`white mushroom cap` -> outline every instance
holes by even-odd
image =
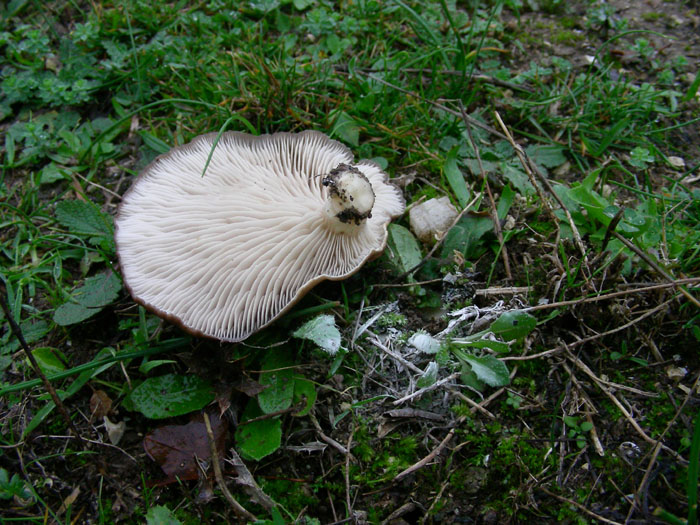
[[[275,320],[322,279],[341,280],[356,272],[364,262],[381,254],[386,244],[388,222],[403,213],[406,204],[401,194],[377,165],[367,160],[353,164],[353,155],[346,147],[316,131],[255,136],[230,131],[221,135],[204,177],[202,172],[217,134],[206,134],[153,160],[123,197],[115,223],[117,248],[125,284],[136,301],[191,332],[225,341],[240,341]]]

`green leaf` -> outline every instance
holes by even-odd
[[[300,328],[293,332],[293,336],[298,338],[310,340],[312,341],[329,354],[334,355],[340,347],[341,339],[341,335],[335,324],[334,316],[330,315],[319,315],[301,326]]]
[[[593,423],[589,422],[590,421],[586,421],[582,423],[581,422],[580,429],[583,432],[590,432],[593,428]]]
[[[70,300],[57,308],[53,316],[54,322],[61,326],[66,326],[80,322],[96,314],[117,298],[122,286],[120,279],[115,273],[110,271],[86,279],[84,285],[75,290]]]
[[[159,505],[149,509],[146,516],[146,521],[147,525],[181,525],[182,522],[176,518],[173,512],[165,506]]]
[[[294,381],[294,403],[295,405],[304,399],[306,403],[304,407],[293,415],[299,417],[307,415],[313,406],[317,398],[317,394],[315,386],[313,382],[300,376],[295,376]]]
[[[44,320],[25,320],[20,323],[20,327],[25,340],[29,344],[36,342],[49,332],[49,326]],[[6,333],[7,342],[0,349],[0,354],[15,353],[20,347],[19,341],[14,337],[9,329]]]
[[[81,305],[94,308],[103,307],[114,301],[117,297],[121,289],[122,285],[121,281],[115,272],[110,271],[85,279],[84,285],[74,291],[71,299]]]
[[[282,426],[280,418],[270,418],[239,425],[236,431],[235,438],[238,446],[238,450],[245,459],[259,460],[276,451],[281,445]],[[242,419],[243,424],[248,420],[253,419],[261,415],[258,405],[254,400],[251,400],[244,411]]]
[[[518,310],[514,310],[503,313],[496,321],[494,321],[488,329],[506,341],[520,339],[528,335],[536,326],[536,318],[526,312]]]
[[[93,204],[89,202],[80,200],[73,200],[59,202],[56,208],[56,218],[60,224],[73,233],[91,236],[89,241],[93,244],[97,244],[105,238],[112,239],[114,231],[112,217],[102,212]]]
[[[102,307],[96,308],[85,307],[85,306],[75,303],[68,302],[60,306],[54,311],[53,318],[54,322],[60,326],[67,326],[81,322],[97,314],[103,309]]]
[[[508,368],[503,362],[490,355],[478,357],[462,353],[461,358],[469,364],[476,377],[481,381],[492,387],[500,387],[508,385],[510,381]]]
[[[464,255],[469,259],[477,257],[484,250],[481,239],[485,234],[493,229],[493,222],[491,218],[480,216],[471,213],[467,213],[459,219],[456,225],[451,228],[447,234],[444,241],[441,257],[446,258],[452,257],[454,251],[458,251]]]
[[[185,414],[202,408],[212,401],[215,396],[210,383],[194,375],[167,374],[162,376],[147,379],[133,390],[129,396],[134,408],[147,417],[153,419],[161,419]]]
[[[564,154],[564,148],[557,145],[532,145],[527,148],[526,151],[528,155],[537,164],[549,168],[553,168],[561,165],[566,162],[566,158]]]
[[[294,390],[294,370],[289,366],[293,363],[286,354],[283,349],[273,349],[265,357],[262,367],[265,371],[260,374],[259,383],[267,388],[259,393],[257,397],[259,406],[263,413],[267,414],[276,412],[287,409],[291,406]]]
[[[417,241],[411,232],[403,226],[393,223],[388,226],[389,232],[388,244],[390,249],[390,256],[401,273],[407,272],[417,266],[422,260],[421,252]]]
[[[331,135],[339,138],[345,142],[350,144],[356,147],[359,146],[359,137],[360,127],[354,119],[344,111],[336,111],[331,116],[331,118],[336,117],[331,131]]]
[[[160,154],[167,153],[171,148],[168,144],[159,138],[145,131],[142,131],[139,133],[142,138],[146,146]]]
[[[510,182],[518,191],[522,195],[527,196],[535,194],[536,190],[532,184],[527,174],[521,170],[507,163],[501,163],[501,172],[504,178]]]
[[[448,153],[443,168],[445,176],[461,208],[464,208],[469,202],[469,191],[462,173],[457,164],[457,156],[459,151],[459,147],[455,145]]]
[[[44,374],[51,374],[64,371],[66,358],[58,349],[47,347],[38,347],[31,351],[36,360],[40,368]]]

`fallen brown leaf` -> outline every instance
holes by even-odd
[[[179,480],[189,480],[198,479],[199,475],[196,459],[203,460],[210,460],[211,454],[205,425],[199,413],[195,420],[185,425],[171,425],[159,427],[145,436],[143,443],[145,451],[150,458],[159,464],[167,478],[157,484],[168,484]],[[216,414],[209,415],[217,450],[225,450],[225,444],[227,436],[227,423]]]

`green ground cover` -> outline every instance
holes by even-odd
[[[695,522],[700,434],[698,413],[700,240],[700,84],[697,9],[678,1],[630,9],[614,2],[294,0],[168,2],[36,2],[13,0],[0,7],[0,290],[4,299],[0,350],[0,521],[29,523],[217,523],[256,518],[274,523],[391,522],[558,523]],[[403,192],[409,208],[445,195],[460,214],[437,244],[419,242],[411,231],[408,212],[391,225],[387,252],[346,281],[321,284],[282,319],[241,344],[221,344],[189,335],[135,304],[123,286],[113,235],[119,197],[153,158],[206,132],[235,130],[255,134],[320,130],[382,167]],[[213,469],[210,445],[215,444],[223,472]]]

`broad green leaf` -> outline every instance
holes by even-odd
[[[44,320],[25,320],[20,323],[20,327],[25,340],[29,344],[36,342],[49,332],[49,326]],[[19,349],[20,345],[18,341],[14,336],[10,330],[8,330],[4,339],[7,341],[0,349],[0,354],[13,353]]]
[[[417,381],[416,386],[419,388],[424,388],[434,384],[436,382],[439,368],[437,362],[433,361],[429,363],[421,376]]]
[[[393,223],[388,226],[389,232],[389,236],[388,243],[392,259],[395,263],[401,273],[407,272],[415,267],[421,262],[422,258],[418,242],[410,231],[404,227],[397,224]]]
[[[54,311],[53,318],[55,323],[61,326],[67,326],[81,322],[95,315],[101,311],[103,307],[92,308],[84,306],[80,304],[68,302],[60,306]]]
[[[58,349],[47,347],[38,347],[31,351],[36,360],[41,370],[48,375],[64,371],[66,358]]]
[[[457,164],[457,156],[459,149],[457,145],[448,152],[443,168],[445,176],[461,208],[464,208],[469,202],[469,192],[463,175]]]
[[[527,174],[520,169],[510,165],[505,162],[501,164],[501,172],[504,178],[510,182],[518,191],[522,195],[527,196],[535,194],[536,191]]]
[[[496,321],[494,321],[488,329],[506,341],[520,339],[528,335],[536,326],[536,318],[526,312],[518,310],[504,312]]]
[[[93,204],[89,202],[80,200],[60,201],[56,208],[56,217],[60,224],[73,233],[89,235],[91,243],[97,244],[101,238],[108,238],[111,240],[113,236],[113,222],[111,216],[102,212]]]
[[[239,427],[236,433],[236,439],[239,445],[238,449],[245,458],[258,461],[277,450],[281,444],[282,427],[281,422],[278,418],[272,418],[256,421]]]
[[[354,119],[344,111],[337,111],[330,117],[335,119],[331,132],[331,136],[336,136],[345,142],[357,147],[359,144],[359,137],[360,127]]]
[[[492,387],[500,387],[508,385],[510,380],[508,369],[504,363],[491,355],[487,355],[480,357],[473,356],[468,354],[462,353],[461,357],[467,362],[478,379],[483,382]]]
[[[537,164],[549,168],[553,168],[561,165],[566,162],[566,158],[564,154],[564,148],[558,145],[532,145],[525,150],[530,157]]]
[[[303,408],[294,414],[294,416],[304,416],[308,414],[316,400],[317,394],[315,386],[313,382],[297,375],[294,379],[294,403],[295,405],[303,399],[307,402],[306,403]]]
[[[275,418],[263,419],[249,423],[239,425],[236,431],[235,436],[238,450],[245,459],[259,460],[274,452],[280,447],[281,443],[282,427],[280,418]],[[242,418],[242,423],[262,415],[255,400],[251,400],[244,411]]]
[[[147,417],[153,419],[161,419],[185,414],[202,408],[212,401],[215,396],[210,383],[194,375],[167,374],[162,376],[149,378],[135,388],[129,396],[134,408]]]
[[[579,205],[585,209],[589,217],[596,219],[602,224],[606,226],[610,223],[611,217],[606,211],[610,206],[609,202],[592,189],[581,184],[575,186],[570,190],[569,194]]]
[[[260,373],[259,383],[267,388],[259,393],[257,397],[259,406],[263,413],[267,414],[287,409],[291,406],[294,390],[294,370],[291,368],[292,362],[282,349],[272,349],[266,356],[261,367],[264,371]]]
[[[121,281],[116,273],[110,271],[85,279],[84,285],[74,291],[71,298],[75,302],[84,306],[93,308],[106,306],[112,302],[117,298],[122,286]]]
[[[174,513],[165,506],[159,505],[149,509],[146,515],[146,525],[180,525],[181,521],[175,517]]]
[[[52,318],[58,325],[65,326],[78,323],[96,314],[117,298],[122,286],[120,278],[112,271],[86,278],[84,285],[75,290],[70,300],[57,308]]]
[[[340,347],[341,339],[341,335],[335,324],[334,316],[330,315],[319,315],[304,324],[292,334],[295,337],[312,341],[329,354],[334,355]]]
[[[454,251],[458,251],[464,255],[469,259],[477,257],[484,249],[481,239],[485,234],[493,229],[493,222],[490,217],[480,216],[471,213],[467,213],[459,219],[456,225],[452,227],[445,237],[441,257],[448,258],[452,257]]]

